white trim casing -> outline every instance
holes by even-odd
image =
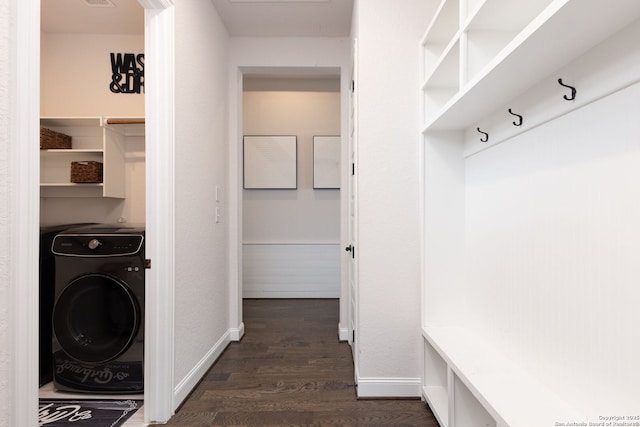
[[[7,255],[12,262],[9,287],[14,301],[9,304],[9,317],[13,328],[11,332],[14,343],[12,355],[14,368],[9,382],[14,397],[13,412],[7,415],[9,424],[17,426],[38,426],[37,405],[38,387],[38,344],[39,326],[38,322],[39,256],[39,152],[40,77],[40,0],[18,0],[11,2],[15,12],[15,27],[9,30],[11,36],[9,57],[16,59],[10,66],[9,73],[12,84],[10,88],[10,105],[14,114],[10,122],[11,165],[9,174],[13,191],[9,196],[10,216],[10,235],[4,236],[10,243],[11,253]]]
[[[174,7],[174,0],[138,0],[138,3],[146,9],[166,9]]]
[[[242,102],[243,86],[243,79],[242,72],[237,68],[232,66],[229,76],[229,92],[228,96],[229,108],[229,165],[238,165],[238,167],[230,167],[228,176],[229,182],[228,196],[229,200],[229,213],[228,217],[229,229],[229,292],[230,324],[237,334],[232,335],[232,340],[239,341],[244,334],[243,315],[242,306],[243,302],[242,249],[242,238],[243,234],[242,227],[242,170],[239,166],[242,158],[241,150],[242,126],[242,116],[243,106]]]
[[[172,0],[139,0],[145,7],[145,80],[146,140],[154,142],[146,145],[146,230],[147,238],[145,250],[147,258],[151,260],[151,269],[147,270],[146,278],[145,387],[145,422],[167,422],[176,410],[176,400],[173,392],[174,372],[175,242],[175,175],[174,152],[175,145],[174,122],[174,92],[175,12]]]

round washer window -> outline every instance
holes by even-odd
[[[115,278],[99,274],[90,274],[73,280],[62,292],[56,302],[53,315],[53,332],[62,349],[71,357],[81,362],[92,363],[102,363],[112,360],[120,355],[128,349],[136,336],[140,323],[140,314],[139,307],[134,296],[125,284]]]

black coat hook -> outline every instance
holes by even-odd
[[[488,133],[481,131],[480,128],[477,128],[477,131],[485,136],[480,139],[481,142],[487,142],[489,137]]]
[[[564,95],[563,98],[568,101],[571,101],[575,99],[576,95],[576,88],[569,85],[564,84],[561,78],[560,79],[559,77],[558,82],[561,86],[566,87],[571,89],[571,96]]]
[[[516,126],[521,126],[523,123],[523,116],[515,113],[510,109],[508,109],[508,112],[513,115],[517,117],[518,117],[518,121],[511,122]]]

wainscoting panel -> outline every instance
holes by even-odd
[[[340,298],[340,244],[280,244],[268,243],[250,244],[244,243],[243,248],[243,298]]]

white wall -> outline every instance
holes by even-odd
[[[9,72],[13,57],[10,55],[11,43],[15,38],[10,31],[11,10],[7,1],[0,1],[0,26],[1,30],[0,43],[0,219],[0,233],[8,238],[0,239],[0,305],[0,415],[0,426],[5,427],[10,426],[13,415],[12,411],[15,407],[12,376],[13,356],[12,328],[14,323],[13,314],[11,309],[14,305],[12,288],[15,283],[11,274],[11,265],[16,256],[12,254],[12,248],[11,239],[17,213],[11,211],[9,196],[15,184],[10,173],[12,152],[10,124],[13,119],[10,93],[11,81],[14,76]]]
[[[117,94],[110,91],[109,87],[112,77],[110,53],[144,53],[144,39],[141,26],[141,34],[135,35],[105,34],[71,34],[41,33],[42,52],[41,57],[41,115],[53,117],[76,117],[97,116],[120,117],[144,117],[144,94]],[[41,224],[55,224],[75,222],[117,222],[122,216],[128,223],[145,223],[145,142],[143,137],[127,137],[125,145],[125,170],[126,178],[125,199],[95,198],[41,198]]]
[[[359,395],[420,395],[420,275],[419,160],[419,70],[418,45],[436,2],[413,0],[391,2],[384,0],[357,1],[353,35],[358,41],[358,78],[356,82],[356,92],[358,99],[359,143],[356,164],[358,184],[358,209],[359,219],[357,255],[359,274],[359,316],[356,328],[359,349],[357,370]]]
[[[110,53],[144,53],[143,23],[141,23],[140,34],[125,35],[119,34],[73,34],[41,33],[41,116],[91,116],[144,117],[144,94],[117,94],[110,91],[109,86],[112,80],[112,71]]]
[[[313,190],[313,135],[340,135],[340,92],[321,92],[297,91],[244,91],[243,121],[244,135],[297,135],[297,180],[298,188],[294,190],[243,190],[243,242],[248,243],[338,243],[340,238],[339,216],[340,202],[340,190]]]
[[[176,23],[175,94],[175,222],[175,350],[174,381],[176,404],[188,394],[229,341],[228,229],[227,152],[227,87],[228,35],[210,0],[194,0],[187,2],[177,2],[175,8]],[[221,210],[220,223],[215,222],[216,208]],[[220,187],[220,200],[216,201],[216,186]]]

